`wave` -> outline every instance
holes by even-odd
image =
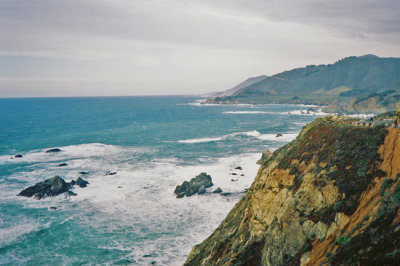
[[[262,140],[281,142],[288,142],[296,138],[298,134],[298,133],[291,132],[293,133],[280,133],[283,135],[279,137],[277,133],[271,134],[263,134],[256,130],[252,131],[244,132],[240,132],[224,135],[224,136],[208,138],[200,138],[181,140],[177,141],[180,143],[192,144],[201,143],[215,142],[225,140],[233,137],[242,135],[243,136],[253,137]]]
[[[0,165],[6,163],[30,163],[53,162],[64,160],[74,159],[79,158],[81,159],[93,157],[99,157],[107,155],[112,156],[122,153],[131,154],[135,154],[152,153],[156,150],[146,147],[124,147],[115,145],[111,145],[99,143],[87,143],[85,144],[73,145],[56,147],[62,150],[61,152],[53,153],[46,153],[46,151],[52,147],[38,150],[34,150],[24,154],[22,158],[14,158],[14,155],[4,155],[0,156]]]
[[[320,111],[322,110],[315,111],[299,110],[295,110],[293,111],[283,112],[263,111],[226,111],[222,113],[227,114],[266,114],[285,115],[300,115],[319,116],[324,116],[329,114],[324,112]]]

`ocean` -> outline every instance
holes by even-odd
[[[250,186],[256,175],[259,166],[256,162],[264,149],[274,150],[295,138],[305,124],[310,122],[324,113],[305,113],[309,106],[297,105],[201,105],[196,97],[117,97],[0,99],[0,265],[39,265],[102,264],[181,265],[194,245],[199,243],[212,233]],[[90,183],[86,188],[76,187],[72,190],[78,195],[68,198],[63,195],[39,200],[16,196],[22,189],[56,175],[61,176],[68,182],[81,176]],[[176,186],[202,172],[212,175],[213,185],[206,194],[176,199],[173,192]],[[211,193],[218,187],[231,194],[227,196]],[[52,147],[63,150],[58,153],[44,153]],[[15,154],[22,154],[23,158],[15,158]],[[116,175],[106,175],[114,171]]]

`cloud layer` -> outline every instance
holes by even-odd
[[[274,73],[309,64],[329,63],[346,56],[372,53],[382,56],[400,56],[400,1],[342,1],[291,0],[287,1],[254,1],[230,0],[210,1],[156,0],[72,1],[30,0],[12,1],[4,0],[0,5],[0,97],[27,96],[132,95],[165,94],[193,94],[228,89],[249,76]]]

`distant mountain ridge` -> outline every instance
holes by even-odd
[[[358,56],[360,57],[353,56],[342,59],[333,64],[323,65],[309,65],[305,67],[282,72],[275,75],[254,80],[249,79],[235,87],[231,95],[222,96],[207,100],[207,102],[220,103],[306,103],[324,105],[330,105],[329,109],[335,109],[343,111],[356,112],[369,106],[380,109],[378,111],[394,110],[400,97],[400,58],[383,58],[373,55]]]
[[[216,93],[216,96],[230,96],[234,94],[241,89],[252,85],[268,78],[268,76],[266,75],[260,75],[262,76],[251,77],[240,83],[234,87],[228,90],[222,92]]]

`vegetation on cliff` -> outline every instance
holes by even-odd
[[[187,260],[185,265],[297,265],[370,263],[374,264],[391,263],[400,259],[400,177],[400,129],[377,126],[372,128],[358,127],[345,123],[339,118],[330,116],[318,119],[306,126],[295,140],[277,150],[262,163],[256,178],[248,192],[234,207],[219,227],[202,243],[194,247]]]

